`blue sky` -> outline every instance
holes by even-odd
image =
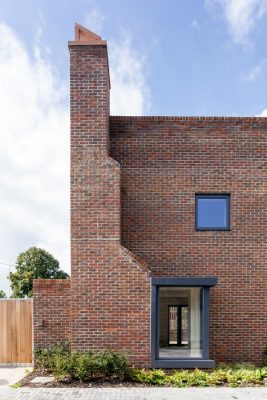
[[[267,50],[266,46],[267,28],[267,0],[145,0],[141,1],[125,0],[53,0],[0,0],[0,166],[1,170],[0,184],[0,288],[7,290],[6,275],[9,267],[3,264],[14,265],[18,253],[32,245],[44,247],[58,258],[63,269],[69,270],[69,102],[68,94],[69,64],[67,41],[74,39],[74,23],[78,22],[99,34],[108,41],[111,73],[111,110],[113,114],[189,115],[250,116],[258,115],[267,116]]]
[[[42,28],[42,43],[51,49],[51,61],[63,78],[68,79],[68,51],[65,42],[73,37],[73,23],[78,22],[98,31],[105,39],[119,42],[127,33],[130,37],[133,48],[145,58],[144,74],[151,96],[150,107],[145,110],[147,114],[185,115],[250,115],[259,114],[267,105],[266,79],[267,65],[266,42],[267,33],[266,0],[205,1],[201,0],[147,0],[140,2],[129,0],[103,0],[93,1],[79,0],[75,1],[65,0],[50,1],[36,0],[18,1],[0,0],[0,19],[12,27],[31,53],[37,29]],[[240,27],[233,28],[233,24]]]

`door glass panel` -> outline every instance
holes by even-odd
[[[188,326],[189,328],[188,319],[188,315],[189,317],[188,310],[188,306],[182,306],[181,309],[181,344],[184,345],[188,345]]]
[[[159,287],[159,319],[158,323],[159,331],[159,358],[180,358],[201,357],[202,353],[201,348],[201,288],[197,287]]]
[[[169,306],[169,345],[177,345],[178,343],[178,307],[176,306]]]

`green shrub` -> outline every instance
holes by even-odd
[[[168,382],[168,377],[163,370],[158,369],[156,370],[135,369],[130,372],[130,378],[134,381],[138,383],[143,383],[148,385],[163,386]]]
[[[230,387],[245,386],[245,385],[254,384],[260,384],[263,380],[263,379],[267,377],[267,370],[261,369],[243,369],[245,368],[237,370],[231,369],[227,372],[227,382]]]
[[[65,377],[82,381],[100,379],[104,380],[108,379],[125,380],[127,379],[142,384],[157,386],[189,387],[196,386],[200,387],[226,385],[232,387],[263,384],[267,377],[267,368],[258,368],[250,364],[222,365],[219,366],[211,372],[208,372],[197,369],[193,371],[185,370],[174,371],[171,375],[167,375],[163,370],[157,369],[153,370],[139,369],[130,370],[127,354],[123,352],[103,351],[71,352],[69,345],[59,345],[46,349],[35,349],[35,367],[52,373],[57,381]]]
[[[69,375],[70,375],[71,358],[71,354],[62,354],[64,355],[59,354],[55,354],[53,358],[52,367],[51,366],[51,371],[53,375],[57,381],[62,379]]]
[[[78,380],[83,381],[91,375],[93,370],[94,370],[94,364],[92,361],[92,353],[87,352],[85,353],[80,352],[76,352],[71,355],[71,358],[69,372],[70,376],[75,379],[80,379]]]
[[[48,349],[35,349],[35,367],[38,369],[45,370],[53,374],[54,377],[58,380],[67,377],[74,379],[79,379],[80,381],[96,379],[114,379],[123,380],[128,376],[129,364],[127,354],[123,352],[104,351],[98,352],[94,351],[80,352],[71,352],[69,346],[56,345]]]
[[[120,352],[104,351],[99,353],[98,352],[96,358],[99,365],[100,370],[105,376],[122,380],[128,375],[129,367],[128,355],[124,352]]]
[[[267,369],[263,368],[257,368],[251,365],[244,366],[240,365],[234,366],[226,366],[217,368],[211,372],[207,372],[196,369],[193,371],[183,370],[177,371],[170,375],[166,375],[164,371],[160,370],[139,370],[137,369],[130,372],[130,377],[133,381],[150,385],[163,386],[186,387],[198,386],[198,387],[227,385],[231,387],[243,386],[252,384],[254,385],[263,384],[265,378],[267,378]]]
[[[36,369],[46,370],[50,372],[54,369],[55,366],[56,359],[62,357],[69,356],[71,352],[70,351],[70,346],[67,344],[58,344],[60,345],[55,345],[49,348],[42,349],[40,348],[36,348],[34,354],[34,364]]]
[[[224,385],[227,381],[227,370],[222,368],[216,368],[216,369],[209,374],[208,373],[207,382],[209,386],[217,386]]]
[[[208,373],[200,370],[199,369],[195,369],[195,370],[188,374],[188,377],[187,386],[198,386],[203,387],[208,385],[207,383]]]

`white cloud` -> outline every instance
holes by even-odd
[[[248,44],[250,40],[250,36],[251,32],[255,29],[257,22],[259,22],[267,12],[267,0],[205,0],[205,3],[207,10],[215,12],[219,14],[222,12],[223,16],[226,20],[230,34],[234,43],[244,45]]]
[[[16,35],[6,24],[0,22],[0,126],[1,134],[0,157],[0,262],[14,264],[18,253],[32,245],[40,246],[45,248],[58,258],[63,269],[69,270],[69,117],[67,101],[67,85],[60,80],[50,63],[42,57],[42,48],[39,47],[41,30],[37,35],[38,41],[34,50],[34,55],[32,59]],[[0,265],[2,286],[7,284],[3,280],[7,273],[7,268]]]
[[[150,107],[150,92],[146,80],[147,63],[144,55],[141,51],[136,49],[134,45],[129,32],[124,32],[121,40],[117,41],[112,40],[108,40],[109,60],[111,87],[111,95],[110,106],[112,115],[141,115],[146,113]],[[88,1],[91,8],[85,15],[84,26],[91,30],[97,34],[103,34],[103,27],[105,22],[108,18],[103,14],[101,10],[97,8],[94,2]]]
[[[260,112],[261,113],[255,116],[259,117],[267,117],[267,108],[265,109],[264,109]]]
[[[92,9],[86,13],[84,20],[84,25],[90,30],[96,33],[97,34],[101,34],[102,32],[103,27],[104,23],[107,19],[107,18],[103,13],[96,9]]]
[[[252,68],[250,72],[246,75],[245,74],[245,79],[249,81],[253,81],[257,79],[258,77],[262,72],[265,67],[266,69],[267,63],[267,58],[263,58],[257,65]]]
[[[6,277],[9,267],[1,264],[5,263],[13,265],[19,252],[35,245],[48,249],[60,262],[61,268],[70,271],[69,217],[69,123],[68,84],[61,79],[51,63],[48,48],[40,43],[41,28],[38,31],[36,43],[32,57],[14,31],[7,25],[0,22],[0,190],[0,289],[8,290]],[[143,114],[149,107],[149,92],[145,79],[146,60],[133,46],[128,34],[119,42],[112,42],[109,49],[111,76],[111,109],[113,114]]]
[[[134,48],[130,35],[126,33],[120,42],[109,41],[109,48],[110,75],[111,79],[111,115],[141,115],[146,113],[150,107],[150,92],[146,80],[146,70],[147,66],[145,58],[143,54]]]

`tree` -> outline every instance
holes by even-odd
[[[6,298],[6,293],[2,290],[0,290],[0,298]]]
[[[59,263],[50,253],[43,249],[35,247],[32,247],[27,250],[19,254],[17,258],[16,266],[16,272],[10,272],[8,277],[11,283],[12,293],[12,297],[19,298],[32,297],[32,291],[33,279],[37,278],[54,279],[65,279],[69,277],[67,273],[63,271],[59,268]]]

